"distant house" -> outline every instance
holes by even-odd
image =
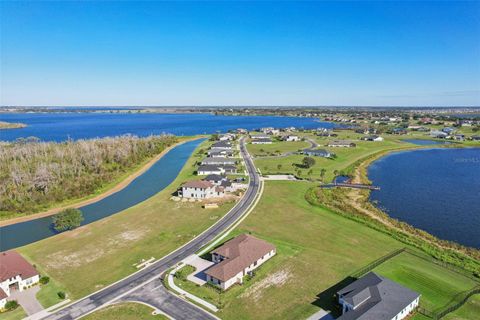
[[[434,138],[445,138],[449,135],[448,134],[442,131],[435,130],[430,132],[430,136]]]
[[[404,135],[407,134],[407,130],[403,128],[393,128],[391,132],[392,132],[392,134],[400,135]]]
[[[197,170],[197,174],[200,175],[206,175],[215,174],[220,175],[226,173],[217,165],[200,165],[198,169]]]
[[[182,190],[181,195],[183,198],[204,199],[212,198],[217,197],[222,197],[225,195],[224,188],[220,186],[216,186],[216,185],[209,181],[199,180],[194,181],[190,181],[182,185]]]
[[[236,162],[236,160],[231,158],[219,157],[210,157],[202,160],[201,164],[204,165],[234,165]]]
[[[21,255],[15,251],[8,251],[0,253],[0,309],[4,308],[7,301],[6,299],[11,295],[12,291],[22,291],[27,288],[38,283],[40,278],[38,271],[26,260]]]
[[[401,320],[408,316],[419,304],[420,294],[415,292],[373,272],[371,272],[337,292],[338,300],[342,307],[342,315],[336,320],[352,320],[357,319],[372,320],[376,319],[389,320]]]
[[[253,139],[251,143],[254,144],[272,144],[272,140],[269,138],[263,138],[261,139]]]
[[[226,176],[222,175],[210,174],[212,175],[208,175],[202,180],[207,181],[208,181],[212,183],[217,186],[219,186],[223,188],[225,192],[231,192],[236,190],[232,183]]]
[[[268,135],[260,134],[251,134],[250,137],[252,140],[263,139],[270,139]]]
[[[444,128],[440,131],[447,133],[449,135],[455,131],[455,129],[450,127],[446,127]]]
[[[218,139],[220,141],[231,141],[235,140],[236,136],[237,135],[230,133],[226,133],[228,134],[220,135]]]
[[[291,142],[294,141],[299,141],[301,140],[299,136],[295,135],[287,135],[282,138],[283,141]]]
[[[335,140],[333,141],[328,143],[328,147],[356,147],[356,144],[353,142],[349,140]]]
[[[227,150],[232,150],[232,146],[231,143],[224,141],[220,141],[215,143],[212,145],[212,148]]]
[[[211,157],[229,157],[233,156],[233,151],[231,150],[225,149],[211,148],[211,149],[207,151],[208,156]]]
[[[332,153],[324,149],[304,149],[303,151],[302,149],[302,154],[310,156],[327,157],[331,157],[332,155]]]
[[[223,290],[226,290],[233,285],[237,283],[243,283],[243,277],[250,273],[276,254],[276,247],[269,243],[247,234],[243,234],[233,239],[228,241],[224,244],[211,252],[212,260],[215,264],[205,271],[207,282],[219,287]]]
[[[368,136],[363,138],[363,140],[368,141],[373,141],[380,142],[384,140],[384,138],[380,136],[376,135],[371,135],[373,136]]]
[[[453,137],[454,140],[463,141],[465,140],[465,135],[463,134],[455,134]]]
[[[480,135],[473,135],[475,136],[471,136],[470,139],[474,141],[480,141]]]

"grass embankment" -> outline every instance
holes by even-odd
[[[100,289],[128,275],[137,270],[133,265],[143,259],[147,259],[151,257],[159,258],[184,244],[199,234],[223,216],[234,204],[230,203],[224,204],[217,209],[202,209],[200,203],[182,202],[176,202],[169,200],[171,196],[184,181],[195,178],[193,174],[196,169],[195,162],[201,159],[205,156],[195,151],[173,183],[158,194],[137,205],[112,216],[74,230],[54,236],[18,249],[18,251],[43,270],[61,286],[67,288],[71,298],[76,299]],[[203,142],[199,148],[205,148],[209,142]]]
[[[359,160],[367,156],[383,150],[390,150],[399,149],[407,147],[404,143],[402,143],[395,137],[388,137],[382,142],[354,141],[358,145],[354,148],[330,148],[325,146],[329,141],[343,139],[359,140],[360,135],[349,132],[339,132],[337,137],[333,138],[313,136],[313,134],[304,134],[314,140],[320,145],[319,148],[325,149],[336,154],[336,159],[329,159],[321,157],[314,157],[315,161],[315,165],[310,168],[302,168],[302,159],[306,156],[302,155],[291,155],[286,157],[270,158],[259,158],[255,159],[256,166],[260,169],[263,174],[292,174],[300,177],[318,180],[321,179],[321,172],[323,168],[325,171],[323,181],[331,181],[337,173],[347,173],[348,168]],[[248,147],[249,153],[253,146],[249,144]],[[278,142],[280,145],[287,142]],[[311,171],[311,175],[307,173]]]
[[[179,140],[174,136],[154,136],[143,138],[131,136],[121,136],[120,137],[84,140],[60,143],[50,142],[12,143],[5,145],[0,154],[0,172],[9,172],[9,175],[0,175],[1,186],[0,191],[0,221],[30,215],[58,207],[74,206],[75,204],[95,197],[114,187],[143,167],[167,148]]]
[[[108,306],[88,315],[81,319],[90,320],[159,320],[170,319],[165,316],[161,314],[156,315],[152,315],[153,309],[145,305],[137,303],[122,303]]]
[[[202,288],[190,283],[179,281],[183,288],[196,294],[222,308],[217,314],[223,319],[304,319],[321,308],[338,312],[338,307],[332,295],[345,285],[345,280],[355,271],[395,249],[401,248],[406,245],[384,233],[344,217],[325,208],[310,205],[305,199],[305,192],[315,184],[284,181],[266,181],[264,193],[259,203],[252,213],[243,221],[231,236],[246,232],[249,232],[276,245],[277,255],[260,267],[253,278],[241,286],[234,286],[223,294],[209,287]],[[404,255],[400,258],[391,260],[380,272],[392,274],[402,281],[407,281],[403,276],[408,277],[404,270],[405,266],[418,265],[414,271],[421,275],[423,284],[430,283],[437,286],[449,281],[455,281],[455,283],[434,294],[422,285],[416,287],[425,297],[426,302],[437,307],[464,289],[473,286],[474,282],[469,278],[453,273],[449,270],[427,261],[418,264],[416,256]]]

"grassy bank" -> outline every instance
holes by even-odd
[[[14,123],[10,122],[0,121],[0,130],[3,129],[14,129],[23,128],[27,126],[26,124],[22,123]]]
[[[137,270],[133,265],[143,259],[147,259],[151,257],[159,258],[179,247],[196,236],[219,219],[232,207],[233,203],[225,203],[217,209],[202,210],[200,203],[182,202],[175,202],[169,199],[183,181],[191,179],[196,168],[193,164],[204,156],[195,151],[173,183],[164,190],[140,204],[96,222],[23,247],[18,250],[59,284],[67,289],[72,299],[79,298],[104,287],[128,275]],[[204,142],[199,148],[205,148],[209,142]]]

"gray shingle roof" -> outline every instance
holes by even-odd
[[[347,311],[340,317],[336,320],[351,320],[355,319],[362,320],[389,320],[393,318],[421,295],[415,292],[373,272],[371,272],[336,293],[339,296],[343,296],[344,301],[353,306],[354,310]]]

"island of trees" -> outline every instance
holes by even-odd
[[[176,137],[170,135],[152,136],[141,138],[129,135],[116,137],[62,142],[41,142],[35,139],[25,139],[10,143],[2,143],[0,150],[0,218],[4,219],[31,214],[41,211],[63,202],[83,198],[94,194],[109,184],[121,178],[158,154],[177,141]]]

